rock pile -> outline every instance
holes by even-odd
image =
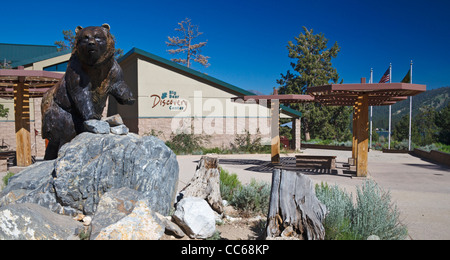
[[[69,239],[73,238],[92,239],[159,239],[170,224],[162,215],[168,215],[175,200],[179,169],[175,154],[160,140],[152,136],[143,137],[130,133],[119,117],[104,120],[90,120],[84,124],[88,131],[79,135],[60,149],[57,159],[34,164],[10,179],[9,183],[0,194],[0,239]]]

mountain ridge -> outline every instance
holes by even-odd
[[[420,111],[420,109],[424,107],[429,106],[437,111],[439,111],[445,107],[450,103],[450,86],[446,86],[426,91],[413,97],[412,101],[413,105],[412,117],[414,118]],[[379,128],[388,129],[389,106],[374,106],[372,120],[374,128]],[[391,113],[392,129],[399,120],[405,115],[409,115],[409,109],[410,99],[409,99],[398,102],[392,106]]]

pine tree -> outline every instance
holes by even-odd
[[[208,43],[206,42],[193,43],[195,39],[204,33],[198,31],[198,26],[191,23],[191,19],[187,18],[186,19],[178,23],[179,27],[174,30],[178,32],[182,35],[180,36],[168,37],[168,42],[165,44],[170,47],[176,47],[175,49],[171,49],[167,50],[170,54],[177,54],[184,53],[186,58],[174,58],[170,60],[185,65],[189,68],[191,67],[193,61],[197,62],[206,67],[210,65],[208,62],[209,57],[201,54],[201,48],[205,46]]]
[[[331,48],[327,49],[327,45],[328,41],[322,33],[314,34],[313,31],[303,27],[303,32],[297,37],[295,37],[295,43],[289,40],[287,48],[289,52],[289,57],[295,61],[290,64],[294,72],[288,70],[285,75],[281,74],[281,78],[276,82],[281,85],[279,94],[304,94],[309,87],[329,84],[330,82],[336,84],[339,80],[339,76],[336,70],[332,65],[331,60],[336,57],[340,49],[336,41]],[[349,128],[351,117],[351,107],[339,107],[323,106],[319,104],[310,103],[290,105],[291,107],[302,112],[302,129],[305,134],[306,140],[310,138],[333,139],[341,141],[348,140],[351,135]]]
[[[439,112],[436,118],[436,124],[440,129],[440,131],[438,137],[439,142],[441,142],[445,144],[450,145],[450,102],[448,105]]]

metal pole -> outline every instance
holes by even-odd
[[[409,123],[409,137],[408,146],[408,150],[411,151],[412,135],[412,96],[410,96],[410,106]],[[410,68],[410,83],[412,83],[412,67],[413,63],[411,59]]]
[[[370,106],[370,130],[369,128],[370,133],[370,137],[369,148],[372,149],[372,120],[373,112],[373,108],[374,107]],[[371,68],[370,75],[369,83],[373,83],[373,68]]]
[[[389,105],[389,127],[388,132],[389,130],[388,137],[388,149],[390,149],[391,145],[391,105]],[[390,72],[389,72],[390,74],[389,83],[392,83],[392,65],[390,62],[390,66],[389,68]]]

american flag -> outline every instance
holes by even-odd
[[[388,83],[390,80],[390,68],[388,68],[384,74],[379,82],[380,83]]]

